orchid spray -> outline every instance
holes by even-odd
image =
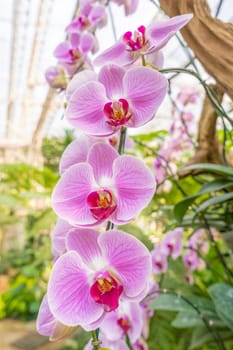
[[[54,54],[58,61],[58,66],[47,71],[46,78],[52,87],[63,91],[68,80],[66,91],[67,106],[65,116],[72,126],[86,134],[70,144],[62,156],[60,164],[60,179],[54,189],[52,196],[52,206],[59,218],[52,234],[52,250],[54,257],[54,263],[49,280],[47,293],[42,302],[37,321],[37,328],[40,333],[56,340],[72,333],[79,326],[92,333],[92,339],[86,348],[97,350],[101,347],[116,349],[146,349],[146,332],[144,328],[148,315],[143,300],[152,287],[152,260],[154,272],[166,270],[166,258],[169,253],[175,260],[180,253],[180,241],[182,233],[178,230],[170,234],[161,247],[153,252],[153,258],[148,250],[140,241],[130,234],[121,230],[118,226],[133,221],[150,202],[155,193],[156,183],[153,173],[140,159],[130,155],[123,154],[127,141],[127,129],[140,127],[153,119],[167,93],[168,83],[163,74],[147,63],[147,59],[162,65],[162,48],[176,31],[183,27],[192,18],[190,14],[180,16],[152,25],[148,29],[142,24],[134,33],[127,31],[116,44],[98,56],[94,63],[101,66],[98,75],[94,70],[93,61],[90,55],[98,49],[95,31],[104,26],[107,20],[106,7],[109,1],[81,1],[78,15],[66,28],[67,40],[56,47]],[[124,5],[126,15],[134,13],[139,1],[114,1],[119,5]],[[118,150],[113,147],[117,142]]]

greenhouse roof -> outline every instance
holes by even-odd
[[[63,117],[63,108],[64,98],[50,89],[45,81],[44,74],[47,67],[56,63],[52,53],[57,44],[65,39],[64,29],[77,12],[78,5],[76,0],[0,0],[1,7],[0,24],[0,43],[2,55],[0,57],[0,74],[2,85],[0,92],[0,110],[1,114],[0,125],[0,148],[28,146],[39,143],[45,135],[60,135],[65,128],[69,127]],[[149,0],[139,1],[139,8],[133,16],[123,17],[123,9],[111,3],[111,6],[117,37],[129,29],[133,29],[142,23],[141,18],[145,19],[144,24],[148,24],[154,19],[162,18],[164,14]],[[180,45],[175,36],[165,49],[166,66],[185,66],[189,60],[185,51]],[[98,31],[97,35],[100,45],[100,49],[106,48],[114,42],[111,20],[106,27]],[[232,0],[224,0],[218,17],[228,22],[233,20],[229,16],[229,9],[232,5]],[[219,0],[209,1],[213,15],[215,14],[219,5]],[[163,109],[160,115],[165,114]]]

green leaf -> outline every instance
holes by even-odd
[[[196,164],[188,166],[183,169],[188,170],[206,170],[209,172],[225,175],[233,177],[233,169],[230,167],[225,166],[221,165],[212,164],[206,163],[199,163],[201,164]]]
[[[205,326],[202,326],[195,328],[192,334],[191,343],[189,349],[190,350],[196,349],[196,348],[200,349],[204,344],[212,342],[216,342],[214,338],[213,339],[213,335]],[[232,332],[228,330],[223,330],[221,331],[217,330],[218,333],[222,340],[228,339],[228,338],[232,337]],[[214,330],[213,328],[213,332],[216,332],[215,328]]]
[[[41,214],[34,224],[31,230],[28,232],[29,236],[37,235],[41,230],[43,230],[50,231],[50,230],[56,221],[56,216],[55,214],[51,208],[46,208]]]
[[[232,199],[233,199],[233,192],[229,192],[231,193],[226,193],[222,195],[216,196],[205,201],[200,204],[196,211],[196,213],[198,213],[204,211],[210,206],[215,205],[229,201]]]
[[[169,294],[162,294],[160,295],[150,304],[149,308],[152,309],[158,310],[177,311],[187,311],[194,310],[194,309],[191,304],[192,304],[196,307],[202,311],[204,310],[209,311],[213,311],[214,313],[214,308],[213,304],[210,299],[193,295],[185,296],[184,297],[171,294],[167,293]]]
[[[188,208],[195,200],[195,199],[204,194],[219,191],[223,189],[228,187],[233,186],[233,181],[228,179],[218,179],[204,184],[197,194],[185,198],[174,206],[174,215],[178,223],[181,223],[185,214],[188,209]]]
[[[140,141],[154,141],[152,140],[159,138],[157,139],[162,139],[169,133],[165,130],[159,130],[150,133],[135,135],[136,136],[131,136],[131,138]]]
[[[194,196],[187,197],[175,205],[174,210],[174,214],[176,221],[180,224],[182,221],[185,214],[188,209],[188,208],[195,200],[198,196],[199,195],[192,195]]]
[[[206,194],[209,193],[219,191],[228,187],[233,186],[233,181],[230,179],[222,178],[220,179],[216,179],[210,182],[204,184],[197,194],[198,195]]]
[[[163,295],[159,295],[149,306],[150,309],[158,310],[177,311],[181,311],[186,310],[187,306],[185,301],[179,297],[176,296],[171,294],[161,294]]]
[[[172,322],[172,326],[176,328],[189,328],[201,325],[203,325],[203,322],[199,315],[195,312],[189,311],[182,311],[180,312],[179,312],[175,319]]]
[[[173,327],[178,328],[189,328],[203,325],[203,321],[199,314],[194,310],[189,310],[191,311],[183,311],[179,312],[175,319],[173,320],[172,325]],[[211,320],[215,326],[224,326],[225,324],[224,322],[220,320],[215,312],[206,310],[202,312],[204,317],[209,321]]]
[[[19,208],[23,205],[22,204],[19,199],[15,196],[10,194],[0,194],[0,205],[2,206],[6,206],[10,208],[15,209]]]
[[[212,299],[215,306],[216,311],[219,317],[227,324],[229,328],[233,330],[233,287],[223,283],[217,283],[219,284],[215,284],[208,288],[208,291]]]
[[[157,350],[181,350],[185,348],[183,342],[187,342],[187,338],[191,337],[188,329],[185,334],[183,334],[182,338],[177,330],[174,333],[174,329],[171,325],[171,322],[174,315],[170,313],[166,312],[161,312],[157,311],[154,315],[150,321],[150,330],[149,339],[146,339],[150,349]]]

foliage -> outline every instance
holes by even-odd
[[[65,130],[65,136],[61,138],[62,137],[44,138],[43,140],[42,149],[42,153],[44,160],[44,165],[53,171],[58,172],[58,167],[61,156],[64,150],[72,141],[74,137],[73,132],[74,131],[69,130]]]
[[[45,168],[40,169],[24,164],[2,164],[0,167],[0,176],[2,180],[0,186],[0,190],[1,194],[0,198],[2,238],[2,245],[0,274],[9,276],[9,288],[1,294],[0,301],[0,318],[9,317],[9,316],[25,320],[34,319],[37,315],[40,303],[45,291],[46,284],[48,276],[51,257],[49,233],[55,222],[56,218],[50,206],[50,200],[51,192],[57,180],[58,176],[49,169]],[[4,250],[4,242],[9,240],[8,233],[12,232],[17,229],[20,223],[21,227],[19,235],[25,237],[23,246],[17,247],[17,237],[15,237],[15,242],[11,242],[11,249]]]
[[[167,231],[177,226],[183,226],[188,238],[197,228],[206,228],[207,238],[211,243],[209,253],[204,257],[205,263],[205,269],[191,273],[194,279],[192,285],[185,283],[186,270],[181,260],[174,261],[170,258],[167,272],[159,278],[160,293],[150,305],[150,309],[155,310],[155,315],[151,320],[149,344],[151,349],[231,349],[233,345],[232,334],[232,262],[229,258],[231,252],[227,249],[232,248],[232,234],[233,230],[232,223],[233,197],[232,193],[233,185],[233,170],[228,166],[209,164],[197,164],[186,168],[190,170],[201,170],[205,172],[197,176],[189,176],[179,180],[175,174],[168,178],[172,185],[169,191],[160,191],[160,185],[156,195],[149,207],[144,210],[143,215],[150,215],[156,223],[156,237],[160,236]],[[157,154],[159,139],[148,136],[147,142],[136,142],[136,150],[152,164],[153,160],[152,156]],[[227,247],[213,229],[218,229],[223,238],[227,237]],[[149,236],[154,234],[150,231]]]

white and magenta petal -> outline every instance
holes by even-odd
[[[138,215],[148,204],[152,198],[155,190],[155,182],[154,177],[150,171],[145,165],[142,161],[132,156],[126,155],[120,157],[116,159],[113,165],[113,170],[115,186],[117,194],[117,219],[125,221],[134,217]]]
[[[68,233],[73,227],[68,223],[65,221],[59,218],[51,234],[52,244],[52,252],[55,258],[56,258],[63,254],[66,250],[65,240]]]
[[[103,143],[98,143],[94,145],[93,145],[88,155],[88,162],[92,167],[95,179],[98,184],[102,187],[109,186],[112,181],[113,171],[112,169],[114,160],[119,157],[119,155],[117,151],[111,146]]]
[[[59,167],[59,171],[61,175],[70,167],[75,164],[82,163],[80,162],[84,162],[87,160],[88,148],[88,141],[87,137],[80,137],[79,139],[75,140],[69,144],[63,153],[60,162]]]
[[[102,20],[106,15],[106,11],[105,6],[101,5],[96,5],[98,6],[92,6],[92,8],[90,12],[89,17],[92,23],[95,24],[101,22]]]
[[[95,44],[95,38],[93,34],[89,33],[85,33],[81,35],[80,44],[80,48],[82,52],[82,53],[86,54],[87,52],[91,51],[93,47]]]
[[[128,16],[132,14],[136,11],[138,4],[138,0],[131,0],[129,1],[124,1],[124,5],[125,15]]]
[[[76,32],[72,33],[71,33],[69,37],[69,40],[71,44],[72,48],[77,48],[79,45],[81,40],[81,36],[82,36],[80,33]]]
[[[85,264],[89,266],[89,267],[93,267],[90,265],[93,265],[93,261],[97,261],[96,260],[101,258],[101,251],[98,245],[97,241],[99,236],[98,232],[92,229],[86,228],[76,228],[69,232],[69,234],[67,237],[66,244],[67,250],[75,250],[79,255]]]
[[[130,127],[136,127],[140,126],[144,124],[153,118],[154,114],[156,113],[166,94],[168,85],[167,79],[160,73],[145,67],[137,67],[129,70],[125,75],[123,81],[124,90],[128,100],[130,104],[130,108],[132,113],[132,117],[127,125]]]
[[[92,81],[82,85],[80,89],[76,89],[70,98],[66,112],[67,117],[69,122],[75,127],[83,131],[88,134],[99,136],[104,136],[112,134],[113,132],[112,128],[106,123],[103,111],[105,103],[108,102],[104,86],[98,82]]]
[[[104,255],[109,262],[109,266],[113,268],[116,274],[120,280],[123,286],[123,291],[126,296],[137,298],[146,287],[151,271],[151,257],[149,252],[145,246],[138,240],[134,237],[122,231],[108,231],[108,232],[100,235],[98,241]]]
[[[143,327],[143,317],[142,308],[139,303],[130,302],[132,303],[128,303],[129,311],[129,315],[132,325],[132,326],[129,330],[128,334],[132,343],[136,342],[140,337],[142,333]]]
[[[87,197],[88,195],[96,185],[94,178],[93,173],[91,166],[87,163],[81,163],[72,166],[66,170],[57,184],[53,192],[52,197],[52,206],[55,212],[64,220],[73,224],[80,225],[90,225],[95,223],[96,221],[91,214],[91,213],[87,204]]]
[[[118,318],[118,310],[120,309],[118,309],[108,313],[107,312],[101,324],[101,331],[104,335],[109,341],[116,341],[122,338],[123,334],[123,333],[122,329],[119,326],[117,322]],[[122,302],[123,301],[121,301],[120,306]]]
[[[100,318],[93,322],[86,325],[82,325],[82,327],[84,330],[89,332],[90,331],[95,330],[101,326],[102,322],[105,317],[106,313],[104,312],[100,317]]]
[[[48,304],[47,295],[45,295],[41,303],[37,319],[36,324],[37,331],[42,335],[46,336],[50,336],[52,334],[56,324],[56,320],[52,313],[51,312]]]
[[[118,99],[122,97],[123,95],[123,87],[122,82],[125,72],[123,68],[113,64],[108,64],[110,65],[105,65],[101,70],[99,74],[99,80],[105,87],[107,96],[110,100],[114,99]]]
[[[57,341],[65,338],[69,336],[76,331],[76,327],[69,327],[64,325],[55,319],[51,312],[48,304],[47,295],[45,295],[43,299],[40,307],[36,324],[37,331],[42,335],[47,336],[49,336],[51,341]]]
[[[48,285],[48,303],[52,313],[56,319],[57,319],[62,323],[69,326],[75,326],[94,322],[102,316],[103,312],[103,308],[92,300],[90,293],[90,288],[88,280],[88,276],[89,272],[79,256],[75,251],[70,251],[59,258],[56,262],[53,268]]]
[[[169,39],[179,30],[183,27],[192,19],[193,15],[191,14],[184,14],[182,15],[176,16],[162,22],[157,23],[153,25],[149,28],[149,33],[151,40],[152,47],[148,51],[158,50],[164,46],[165,46]]]
[[[84,84],[90,81],[97,81],[98,77],[97,75],[94,71],[88,70],[84,70],[74,75],[67,87],[66,92],[66,98],[68,102],[70,98],[74,91],[79,88]]]
[[[146,59],[147,63],[154,65],[157,67],[162,68],[164,63],[164,56],[161,50],[157,51],[155,51],[147,55],[146,54]]]
[[[94,64],[98,65],[102,65],[108,63],[113,62],[120,65],[127,65],[134,62],[137,58],[138,57],[135,58],[132,52],[128,51],[127,51],[125,43],[121,40],[114,45],[106,50],[101,54],[94,60]]]
[[[58,59],[60,60],[67,59],[68,52],[70,48],[70,46],[68,42],[64,42],[60,43],[55,49],[54,52],[54,56]]]

